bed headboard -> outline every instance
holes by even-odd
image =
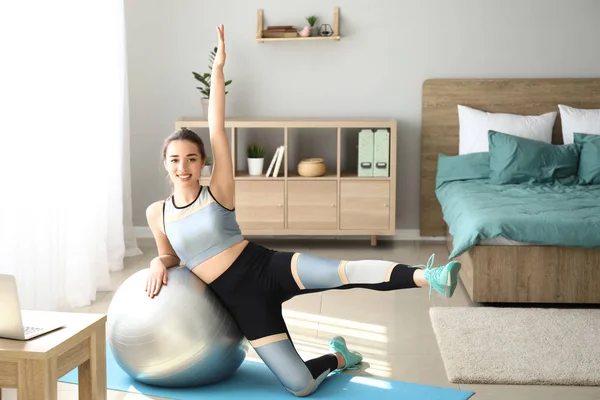
[[[558,111],[558,103],[580,108],[600,108],[600,78],[565,78],[563,79],[431,79],[424,82],[422,90],[421,164],[420,193],[420,236],[446,236],[446,226],[442,216],[441,208],[435,194],[435,182],[438,154],[458,155],[459,131],[457,103],[488,112],[503,112],[524,115],[537,115],[552,111]],[[562,144],[562,134],[559,113],[553,131],[553,143]]]

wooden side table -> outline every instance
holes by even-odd
[[[106,357],[105,343],[106,337],[106,315],[96,314],[35,311],[23,311],[24,317],[35,321],[48,319],[61,322],[65,327],[27,341],[0,339],[0,388],[17,388],[19,400],[56,400],[58,395],[57,390],[58,379],[78,366],[78,380],[79,400],[105,400],[107,396]]]

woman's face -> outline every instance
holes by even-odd
[[[201,171],[204,165],[204,160],[202,160],[198,147],[195,143],[185,140],[174,140],[168,145],[165,160],[165,166],[172,181],[176,187],[196,186],[201,176]]]

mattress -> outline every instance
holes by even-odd
[[[600,185],[563,185],[559,183],[537,184],[493,184],[487,179],[469,179],[443,182],[437,185],[436,195],[442,207],[443,217],[449,228],[449,232],[453,237],[453,249],[449,258],[456,257],[476,245],[545,245],[590,248],[600,248]]]

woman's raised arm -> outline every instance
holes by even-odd
[[[213,166],[210,184],[211,191],[215,197],[224,207],[233,209],[234,205],[234,179],[232,158],[231,151],[225,128],[225,90],[224,67],[226,55],[225,51],[224,28],[223,24],[217,27],[218,37],[218,45],[212,69],[211,78],[209,104],[209,112],[208,121],[210,133],[210,139],[213,157]]]

